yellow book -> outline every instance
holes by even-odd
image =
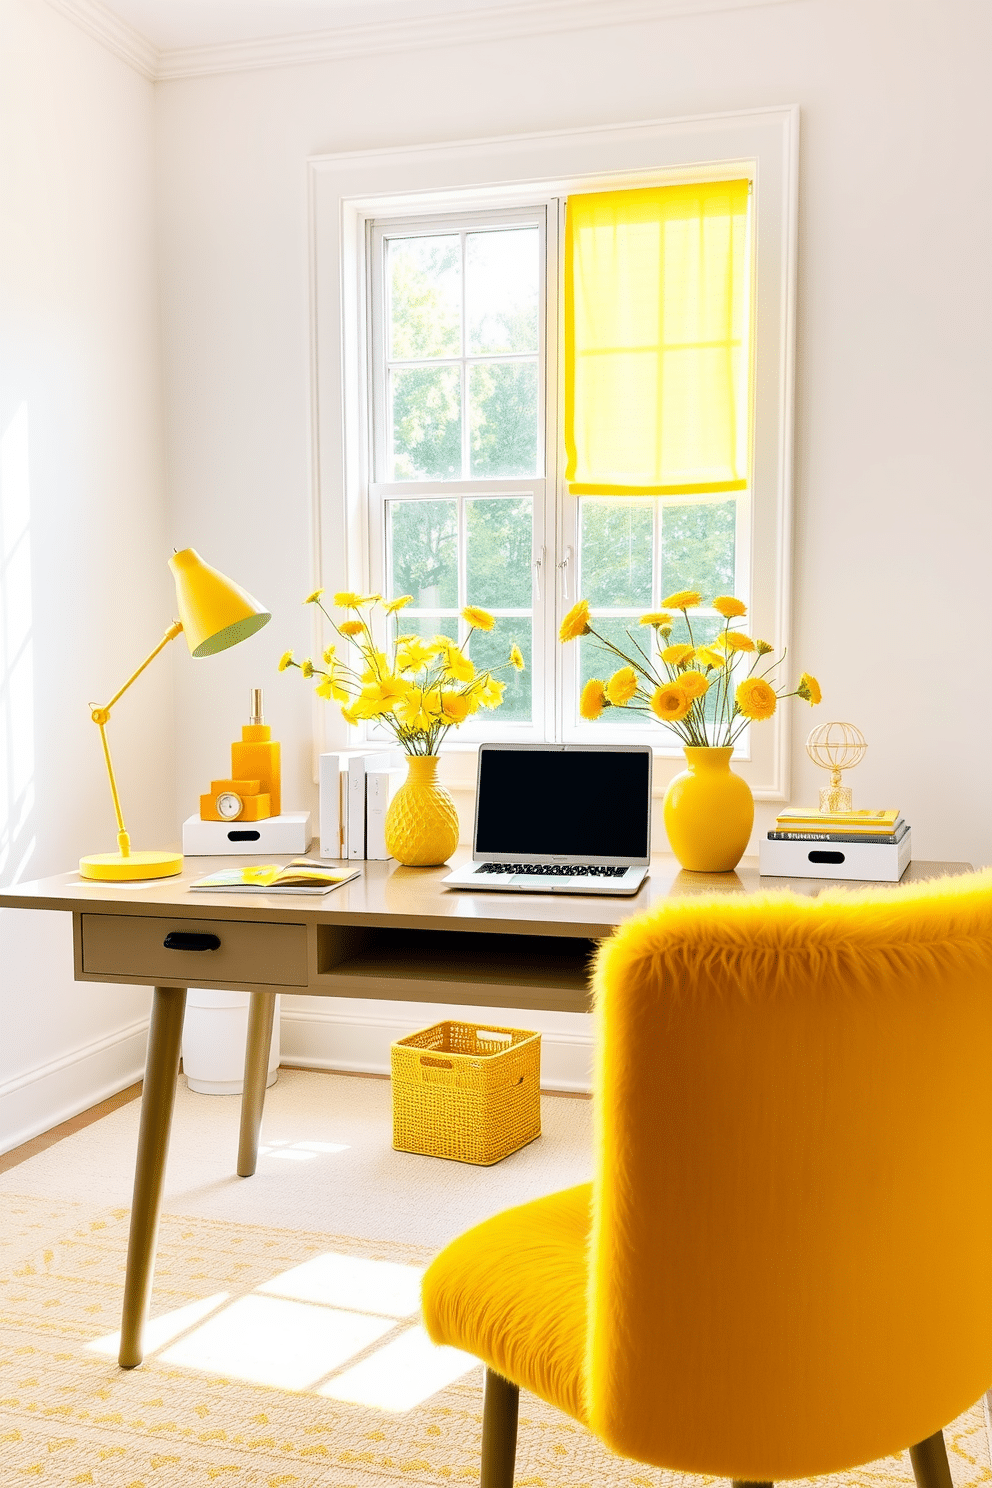
[[[825,812],[802,808],[789,808],[780,812],[776,820],[778,830],[784,830],[817,827],[823,829],[831,828],[846,832],[861,830],[877,834],[893,831],[901,815],[899,809],[863,810],[848,812]]]

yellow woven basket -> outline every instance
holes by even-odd
[[[393,1119],[393,1146],[398,1150],[458,1160],[479,1165],[492,1165],[540,1136],[540,1034],[525,1030],[474,1025],[450,1020],[433,1025],[391,1044]]]

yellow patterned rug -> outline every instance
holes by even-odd
[[[481,1423],[481,1369],[456,1351],[431,1349],[416,1323],[419,1272],[431,1257],[422,1247],[176,1216],[163,1219],[153,1305],[153,1348],[141,1369],[123,1373],[115,1362],[127,1229],[126,1210],[96,1212],[83,1204],[9,1195],[0,1196],[0,1483],[92,1484],[99,1488],[193,1488],[219,1483],[245,1488],[384,1488],[398,1482],[433,1485],[477,1482]],[[516,1488],[697,1488],[708,1480],[657,1472],[612,1455],[578,1425],[529,1396],[522,1396]],[[992,1478],[983,1410],[979,1403],[946,1432],[955,1488],[971,1488]],[[825,1488],[910,1488],[912,1476],[907,1456],[880,1461],[841,1478],[815,1480]]]

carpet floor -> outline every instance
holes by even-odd
[[[428,1485],[478,1481],[482,1370],[467,1355],[430,1346],[417,1322],[419,1277],[437,1248],[467,1225],[507,1205],[584,1179],[590,1167],[589,1103],[570,1099],[544,1100],[545,1135],[525,1151],[487,1170],[391,1152],[388,1082],[284,1071],[268,1097],[260,1173],[250,1181],[232,1179],[238,1100],[180,1093],[156,1272],[149,1354],[141,1369],[123,1373],[115,1364],[138,1105],[126,1106],[0,1176],[0,1483],[96,1484],[96,1488],[195,1488],[221,1482],[240,1488],[388,1488],[399,1481]],[[663,1473],[614,1456],[582,1428],[529,1395],[522,1396],[516,1488],[697,1488],[710,1480]],[[974,1488],[992,1478],[984,1413],[979,1403],[945,1431],[955,1488]],[[826,1488],[910,1488],[912,1473],[905,1453],[820,1483]]]

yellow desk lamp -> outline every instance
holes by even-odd
[[[182,853],[155,851],[131,851],[129,835],[125,826],[106,733],[112,707],[169,642],[184,632],[191,655],[197,658],[217,653],[251,636],[271,619],[271,613],[239,586],[202,560],[192,548],[175,553],[168,561],[175,580],[180,620],[174,621],[156,647],[105,706],[91,705],[91,716],[100,732],[117,822],[119,852],[84,856],[78,865],[81,877],[102,880],[154,879],[179,874],[184,866]]]

